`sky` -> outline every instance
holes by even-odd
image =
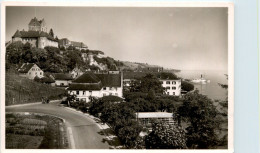
[[[48,31],[52,28],[55,36],[59,38],[67,38],[70,40],[84,42],[90,49],[101,50],[108,56],[112,57],[117,60],[139,62],[162,66],[168,68],[184,70],[227,70],[228,66],[228,12],[227,8],[191,8],[157,7],[26,7],[22,6],[18,7],[9,7],[6,8],[6,40],[10,40],[16,30],[28,30],[28,24],[32,18],[36,17],[40,19],[44,18],[47,25]]]

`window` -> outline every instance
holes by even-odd
[[[166,90],[170,90],[170,87],[166,87]]]
[[[112,87],[109,87],[110,90],[112,90]]]
[[[173,90],[176,90],[176,87],[172,87]]]
[[[175,95],[175,92],[173,92],[173,95]]]
[[[32,71],[34,71],[34,68],[32,68]]]
[[[112,93],[109,93],[109,95],[112,95]]]
[[[83,91],[82,94],[85,95],[85,91]]]
[[[106,90],[106,87],[103,87],[103,90]]]
[[[176,81],[172,81],[172,84],[176,84]]]
[[[64,83],[60,83],[61,86],[64,86]]]
[[[103,93],[103,96],[106,96],[106,93]]]
[[[167,95],[169,95],[169,92],[167,92]]]
[[[92,91],[89,91],[89,95],[92,95]]]
[[[40,72],[40,75],[42,75],[42,72]]]
[[[166,84],[170,84],[170,81],[166,81]]]
[[[79,95],[79,91],[76,91],[76,94]]]
[[[31,72],[29,72],[29,75],[31,75]]]

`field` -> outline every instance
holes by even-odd
[[[63,93],[64,95],[65,91],[66,90],[59,88],[53,87],[50,85],[39,83],[20,76],[14,73],[8,73],[7,71],[6,75],[5,94],[6,102],[6,106],[10,105],[27,103],[40,102],[42,97],[47,97],[51,100],[57,99],[61,99]]]
[[[63,149],[68,147],[67,137],[64,124],[61,119],[50,116],[40,114],[18,113],[7,113],[6,116],[6,148],[9,149]]]

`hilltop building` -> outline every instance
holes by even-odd
[[[122,74],[111,74],[107,73],[93,74],[95,73],[88,71],[90,72],[86,72],[82,75],[76,79],[70,84],[68,89],[68,93],[72,95],[76,95],[76,97],[77,101],[81,101],[80,100],[88,102],[90,101],[90,96],[99,98],[105,96],[111,95],[121,97],[123,96]]]
[[[84,50],[88,49],[88,46],[86,45],[82,42],[70,41],[70,40],[66,38],[61,38],[63,39],[59,39],[59,45],[60,47],[64,47],[66,49],[70,46],[74,47],[79,50],[86,49]]]
[[[19,75],[24,77],[28,77],[27,78],[32,80],[32,78],[33,80],[36,76],[40,78],[44,77],[44,73],[36,64],[32,63],[23,63],[18,69]]]
[[[12,37],[12,42],[20,41],[24,44],[28,42],[29,43],[33,46],[31,47],[42,48],[49,46],[58,47],[58,40],[54,38],[50,35],[47,33],[47,29],[45,20],[44,19],[40,20],[39,21],[36,17],[32,19],[31,20],[28,25],[28,31],[23,30],[21,31],[17,30],[13,36]]]

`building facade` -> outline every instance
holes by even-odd
[[[37,77],[42,78],[44,77],[44,73],[36,64],[32,63],[24,63],[19,67],[18,71],[20,76],[22,76],[32,80],[33,79],[37,76]]]
[[[28,31],[22,30],[17,30],[13,36],[12,37],[12,42],[20,41],[24,44],[28,42],[29,43],[34,47],[39,48],[43,48],[47,46],[58,47],[58,40],[53,37],[47,33],[47,29],[46,24],[44,19],[40,20],[39,21],[36,17],[32,19],[28,25]]]
[[[88,71],[90,72],[86,72],[82,75],[76,79],[70,84],[68,89],[68,93],[72,95],[76,95],[76,100],[79,101],[83,101],[88,102],[90,101],[90,97],[95,97],[100,98],[106,96],[112,95],[120,97],[124,96],[123,95],[122,77],[121,74],[113,74],[105,73],[107,74],[102,73],[98,74],[93,74],[95,73]]]
[[[84,50],[88,49],[88,46],[83,43],[84,42],[70,41],[70,40],[66,38],[63,38],[59,40],[59,44],[61,48],[61,46],[64,47],[66,49],[71,46],[77,48],[75,49],[81,50],[86,49]]]

